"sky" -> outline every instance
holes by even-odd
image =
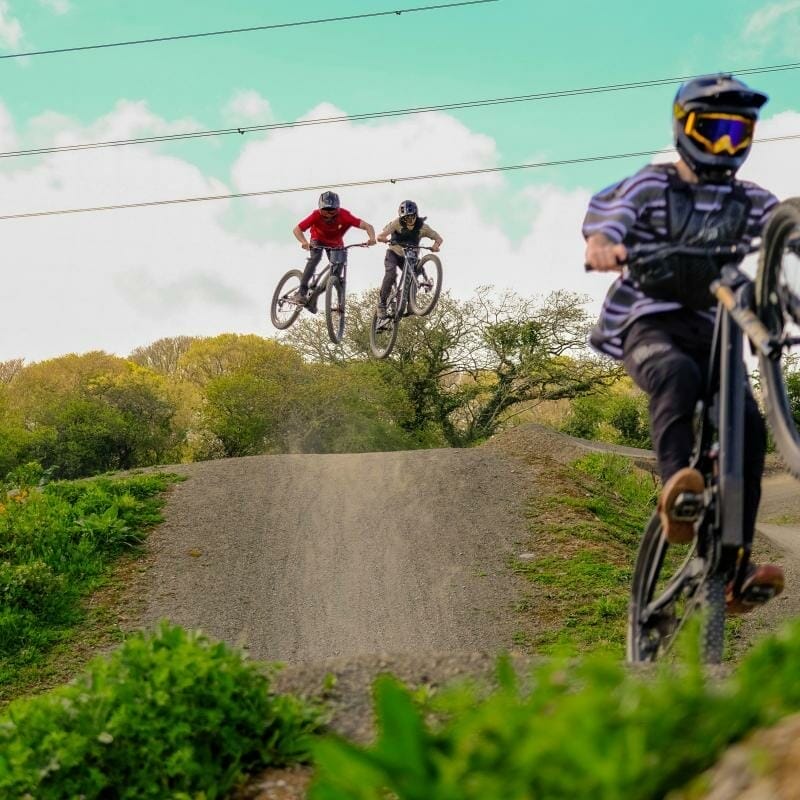
[[[325,117],[675,77],[669,85],[485,107],[153,144],[0,159],[0,216],[25,212],[341,183],[641,151],[671,146],[670,106],[680,76],[785,64],[795,61],[800,30],[800,0],[713,0],[647,4],[625,0],[578,4],[503,0],[479,5],[150,44],[0,59],[0,153],[24,149]],[[302,266],[304,255],[291,235],[291,228],[316,205],[318,190],[265,197],[0,221],[2,264],[0,361],[21,356],[31,362],[67,353],[100,350],[124,355],[161,337],[236,332],[273,336],[267,308],[274,284],[287,269]],[[514,171],[341,189],[343,205],[378,228],[388,222],[402,199],[414,199],[445,240],[442,252],[446,288],[464,298],[484,283],[541,296],[558,288],[584,293],[595,310],[608,287],[608,276],[583,274],[580,225],[590,193],[643,167],[647,156]],[[427,4],[387,0],[290,3],[268,0],[0,0],[0,55],[394,10]],[[755,146],[741,174],[784,197],[800,194],[800,139]],[[799,69],[743,77],[770,95],[757,136],[800,134]],[[383,275],[382,249],[352,250],[348,279],[354,292],[378,285]],[[359,241],[364,232],[353,231],[347,241]]]

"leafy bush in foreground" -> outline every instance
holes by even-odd
[[[307,735],[318,723],[318,712],[291,695],[269,695],[269,678],[222,643],[212,643],[205,636],[163,623],[152,637],[137,633],[109,658],[96,658],[75,682],[36,698],[14,701],[0,719],[0,797],[62,798],[134,798],[219,797],[233,787],[244,771],[265,765],[300,759],[307,754]]]
[[[30,466],[15,471],[7,485],[0,485],[0,686],[11,680],[20,665],[34,662],[82,618],[81,600],[101,583],[111,561],[121,553],[140,544],[151,527],[160,521],[161,493],[177,476],[154,474],[114,480],[101,478],[88,481],[65,482],[36,485],[42,477],[41,468]]]
[[[500,663],[500,688],[484,698],[474,689],[464,689],[439,706],[447,721],[438,725],[425,722],[425,710],[416,705],[410,692],[392,678],[381,678],[376,685],[376,704],[380,733],[377,744],[365,749],[335,738],[323,740],[315,749],[320,775],[310,795],[315,800],[382,800],[389,795],[400,800],[480,800],[491,798],[514,800],[593,798],[600,800],[646,800],[663,797],[711,765],[726,746],[751,730],[800,709],[800,622],[796,622],[782,634],[763,643],[747,657],[734,677],[723,685],[708,683],[694,656],[686,667],[668,665],[653,679],[630,676],[622,665],[595,659],[571,671],[552,664],[534,672],[531,691],[520,691],[509,665]]]

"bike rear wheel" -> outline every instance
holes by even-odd
[[[384,359],[390,355],[397,339],[399,324],[399,316],[394,308],[390,305],[388,315],[383,320],[379,320],[377,308],[373,315],[370,328],[370,348],[373,355],[379,359]]]
[[[273,294],[270,313],[273,326],[280,330],[285,330],[293,324],[301,310],[301,306],[288,298],[299,289],[302,276],[301,271],[295,269],[288,272],[280,279]]]
[[[415,279],[411,282],[409,296],[409,308],[416,316],[423,316],[428,314],[435,308],[440,295],[442,284],[442,267],[440,259],[435,254],[428,254],[419,262]]]
[[[343,339],[345,324],[345,285],[343,280],[336,275],[332,275],[327,281],[325,299],[326,323],[330,339],[335,344],[339,344]]]
[[[756,302],[758,315],[772,336],[783,341],[779,357],[774,360],[759,354],[759,368],[766,411],[777,446],[790,472],[800,479],[800,255],[795,247],[787,247],[790,240],[800,238],[800,198],[792,198],[779,204],[772,213],[764,233],[756,280]]]
[[[701,613],[701,652],[705,663],[720,663],[724,641],[725,608],[725,581],[722,575],[708,575],[706,561],[699,556],[696,545],[671,546],[664,539],[659,515],[654,512],[647,526],[638,552],[633,576],[628,616],[626,656],[629,663],[653,662],[669,655],[680,632],[691,616]]]

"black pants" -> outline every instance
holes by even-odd
[[[707,384],[710,353],[713,335],[713,323],[700,317],[688,310],[682,310],[646,316],[633,323],[625,334],[623,364],[633,380],[649,397],[651,436],[663,482],[689,463],[694,440],[693,419],[696,403],[702,397]],[[761,490],[761,483],[766,447],[766,429],[748,382],[742,389],[746,394],[745,402],[744,483],[744,535],[747,542],[752,542]]]
[[[385,306],[394,284],[397,269],[403,267],[404,261],[404,257],[389,249],[386,253],[384,262],[385,268],[385,273],[380,290],[380,303]]]
[[[346,263],[346,250],[339,248],[324,247],[312,241],[310,244],[310,252],[301,279],[300,286],[300,290],[303,294],[307,293],[309,283],[322,257],[323,250],[325,251],[333,266]]]

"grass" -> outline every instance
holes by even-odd
[[[121,606],[127,587],[139,571],[143,543],[149,530],[160,521],[164,490],[178,477],[159,473],[115,480],[104,478],[39,485],[34,473],[0,488],[0,684],[0,704],[23,693],[39,691],[69,678],[99,649],[118,643],[124,637],[116,608]]]
[[[636,468],[629,459],[611,453],[590,453],[565,466],[555,462],[548,466],[550,485],[556,488],[548,495],[534,497],[529,504],[531,539],[525,543],[525,548],[544,555],[529,561],[512,560],[511,568],[532,585],[516,607],[527,623],[513,643],[538,653],[607,651],[621,656],[624,648],[624,628],[632,566],[643,528],[652,510],[658,486],[650,474]]]
[[[425,705],[392,676],[381,676],[375,684],[375,713],[379,735],[373,745],[359,746],[331,737],[315,745],[316,779],[308,796],[313,800],[382,800],[389,797],[405,800],[507,798],[511,800],[593,798],[643,800],[666,797],[697,781],[731,744],[800,710],[800,684],[796,679],[800,655],[800,620],[796,622],[753,648],[730,678],[720,682],[707,675],[700,663],[696,636],[685,638],[690,647],[673,664],[645,675],[630,671],[608,655],[574,660],[548,659],[538,665],[529,679],[518,680],[508,659],[498,662],[496,688],[487,693],[484,687],[467,685],[433,697]],[[686,798],[706,795],[692,791]],[[761,756],[762,769],[770,768]]]

